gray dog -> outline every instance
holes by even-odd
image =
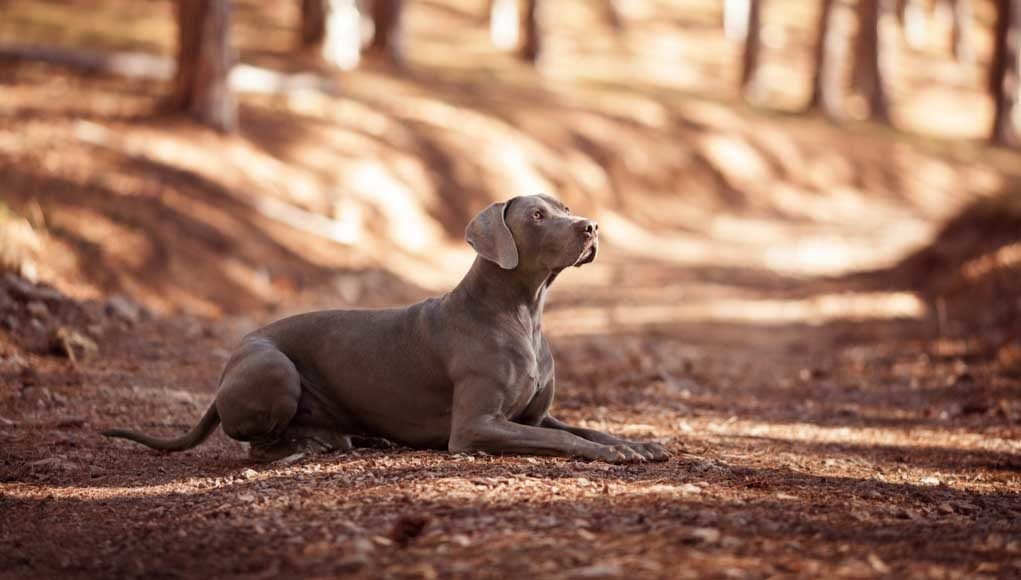
[[[450,293],[405,308],[374,310],[333,310],[308,313],[281,319],[245,337],[223,371],[215,401],[192,431],[177,439],[163,440],[124,430],[105,431],[105,435],[129,439],[160,450],[175,451],[193,448],[203,442],[221,421],[228,436],[251,443],[250,454],[254,460],[269,461],[305,451],[347,450],[355,446],[400,444],[421,448],[580,457],[616,463],[665,460],[669,455],[660,444],[627,441],[601,432],[567,425],[549,414],[555,391],[553,358],[542,328],[543,307],[549,287],[562,270],[594,261],[598,247],[598,226],[594,221],[571,215],[569,209],[552,197],[537,194],[492,204],[475,217],[467,227],[466,239],[479,255],[462,281]]]

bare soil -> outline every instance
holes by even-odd
[[[102,354],[77,366],[55,355],[8,354],[0,371],[2,426],[0,568],[7,577],[361,576],[366,577],[700,577],[833,576],[1008,577],[1021,573],[1021,454],[1018,450],[1021,381],[996,362],[932,337],[930,324],[905,321],[811,325],[673,324],[640,332],[554,338],[561,385],[557,410],[568,420],[634,437],[663,441],[675,456],[665,464],[618,466],[562,459],[369,450],[306,458],[291,464],[249,465],[242,446],[219,433],[199,449],[169,456],[100,437],[97,429],[124,424],[167,435],[187,429],[208,402],[229,346],[253,321],[239,318],[218,323],[184,316],[126,324],[114,320],[101,340]],[[556,292],[549,313],[596,298]],[[812,291],[810,285],[765,292],[771,296]]]

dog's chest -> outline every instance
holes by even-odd
[[[519,368],[518,373],[521,377],[511,398],[511,415],[516,415],[528,407],[536,396],[546,388],[552,378],[553,372],[553,359],[544,341],[539,340],[530,344],[528,349],[523,349],[516,358]]]

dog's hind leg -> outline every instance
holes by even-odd
[[[301,390],[299,374],[293,362],[270,342],[265,340],[255,339],[246,342],[234,355],[224,371],[216,397],[215,404],[224,432],[232,438],[265,447],[276,444],[287,430],[297,411]]]

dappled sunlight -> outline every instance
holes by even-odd
[[[941,440],[940,448],[947,451],[981,450],[1004,453],[1021,453],[1021,442],[1011,439],[992,436],[987,433],[953,432],[947,433],[946,428],[913,427],[909,430],[866,426],[859,427],[845,426],[836,427],[819,425],[811,423],[772,423],[755,419],[736,418],[732,420],[709,421],[699,426],[716,435],[735,437],[767,438],[796,442],[878,445],[892,446],[906,450],[917,447],[933,447],[933,441]]]
[[[686,300],[681,297],[680,303],[647,305],[613,304],[602,307],[552,307],[547,316],[549,332],[555,336],[567,336],[621,332],[633,332],[645,328],[674,324],[680,322],[730,322],[750,325],[821,324],[836,320],[852,320],[917,319],[926,314],[926,307],[914,294],[903,292],[847,293],[813,296],[809,298],[785,300],[748,298],[744,299]]]
[[[524,70],[489,44],[479,2],[415,5],[409,17],[408,43],[415,45],[408,74],[395,75],[370,67],[345,73],[342,81],[316,73],[237,67],[235,81],[242,91],[242,136],[226,139],[175,125],[175,132],[105,117],[122,98],[114,90],[98,89],[77,104],[70,130],[73,140],[54,159],[100,147],[118,167],[95,180],[123,197],[154,189],[151,171],[163,166],[176,168],[183,184],[146,197],[236,241],[246,228],[257,227],[268,243],[301,257],[314,272],[298,275],[295,268],[260,268],[253,259],[215,261],[222,273],[221,289],[177,288],[125,274],[119,284],[143,291],[145,303],[164,311],[182,296],[208,314],[210,306],[242,286],[252,302],[274,303],[335,268],[382,267],[419,286],[438,291],[453,284],[471,260],[461,235],[466,222],[485,202],[542,191],[560,196],[582,214],[599,219],[607,252],[666,265],[713,265],[806,276],[837,275],[886,266],[929,241],[937,224],[973,196],[998,190],[1004,183],[998,163],[924,143],[850,131],[809,118],[771,118],[726,104],[739,47],[721,35],[718,8],[694,1],[657,2],[641,0],[620,9],[628,25],[618,36],[586,35],[584,27],[606,26],[599,8],[575,2],[564,5],[575,23],[553,34],[541,74]],[[786,72],[765,68],[766,75],[798,75],[808,52],[806,28],[816,9],[798,9],[767,22],[767,52],[801,62]],[[0,146],[7,150],[58,142],[68,129],[32,121],[34,129],[12,141],[0,130]],[[6,98],[23,109],[50,107],[57,87],[22,86]],[[782,305],[770,305],[740,318],[800,317]],[[454,66],[446,57],[452,37],[432,32],[455,29],[465,57]],[[602,279],[596,265],[559,283]],[[242,29],[263,17],[246,6],[238,16]],[[677,21],[657,19],[657,13],[681,8]],[[251,36],[241,35],[242,52],[255,52]],[[140,98],[121,106],[137,115]],[[686,319],[704,315],[688,312],[669,315]],[[262,50],[260,63],[278,58]],[[291,7],[272,17],[296,16]],[[96,294],[95,284],[75,295]],[[241,207],[250,217],[235,217]]]

